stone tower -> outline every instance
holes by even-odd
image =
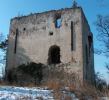
[[[71,7],[73,8],[69,8],[58,10],[54,10],[41,13],[37,13],[28,15],[29,16],[16,17],[12,19],[10,24],[9,41],[8,49],[7,54],[7,62],[6,71],[7,71],[22,64],[27,64],[25,63],[30,62],[41,63],[46,65],[50,64],[71,63],[71,69],[75,72],[80,72],[83,80],[95,81],[94,80],[94,64],[93,43],[93,36],[90,29],[88,22],[85,16],[81,7]]]

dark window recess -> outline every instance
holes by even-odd
[[[56,64],[60,63],[60,48],[57,46],[56,45],[52,46],[49,50],[48,57],[48,64]]]
[[[88,36],[88,40],[89,50],[89,54],[90,56],[90,52],[92,44],[93,41],[92,36]]]
[[[25,29],[27,28],[23,28],[23,31],[27,30]]]
[[[92,38],[92,36],[88,36],[88,37],[89,49],[90,49],[93,41]]]
[[[49,32],[50,37],[52,34],[53,36],[53,32]]]
[[[87,44],[85,49],[86,53],[86,64],[88,64],[88,51]]]
[[[15,40],[14,52],[15,53],[16,53],[17,45],[18,33],[18,29],[16,29]]]
[[[75,50],[76,46],[74,45],[76,45],[75,41],[76,37],[74,33],[74,24],[72,20],[71,22],[71,49],[72,51]]]
[[[60,28],[62,24],[61,16],[57,16],[59,17],[56,17],[55,23],[55,27],[58,28]]]

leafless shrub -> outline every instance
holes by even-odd
[[[73,93],[79,98],[81,99],[79,100],[87,100],[87,98],[91,98],[93,100],[99,100],[98,97],[104,96],[104,93],[103,93],[98,90],[93,86],[87,82],[83,82],[83,81],[79,76],[77,73],[67,73],[65,69],[62,66],[62,68],[58,66],[59,67],[55,66],[51,66],[47,71],[47,73],[46,74],[48,79],[46,81],[45,85],[49,87],[47,88],[53,89],[54,91],[54,96],[55,98],[60,100],[64,97],[65,100],[72,100],[72,97],[68,95],[64,96],[66,95],[61,91],[63,90],[67,91],[71,93]],[[65,99],[66,98],[68,99]]]

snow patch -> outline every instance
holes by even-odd
[[[43,88],[34,88],[36,87],[32,88],[22,87],[17,87],[5,86],[1,86],[0,89],[0,100],[40,100],[38,99],[47,100],[54,100],[52,90],[48,90]]]

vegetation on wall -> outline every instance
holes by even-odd
[[[43,78],[42,70],[43,71],[42,69],[44,68],[42,68],[44,65],[40,63],[36,63],[32,62],[31,63],[25,64],[23,64],[19,66],[18,67],[8,71],[7,76],[7,80],[10,82],[22,82],[20,81],[24,82],[22,81],[28,82],[26,81],[31,82],[35,82],[33,83],[37,84],[35,83],[40,84]]]

